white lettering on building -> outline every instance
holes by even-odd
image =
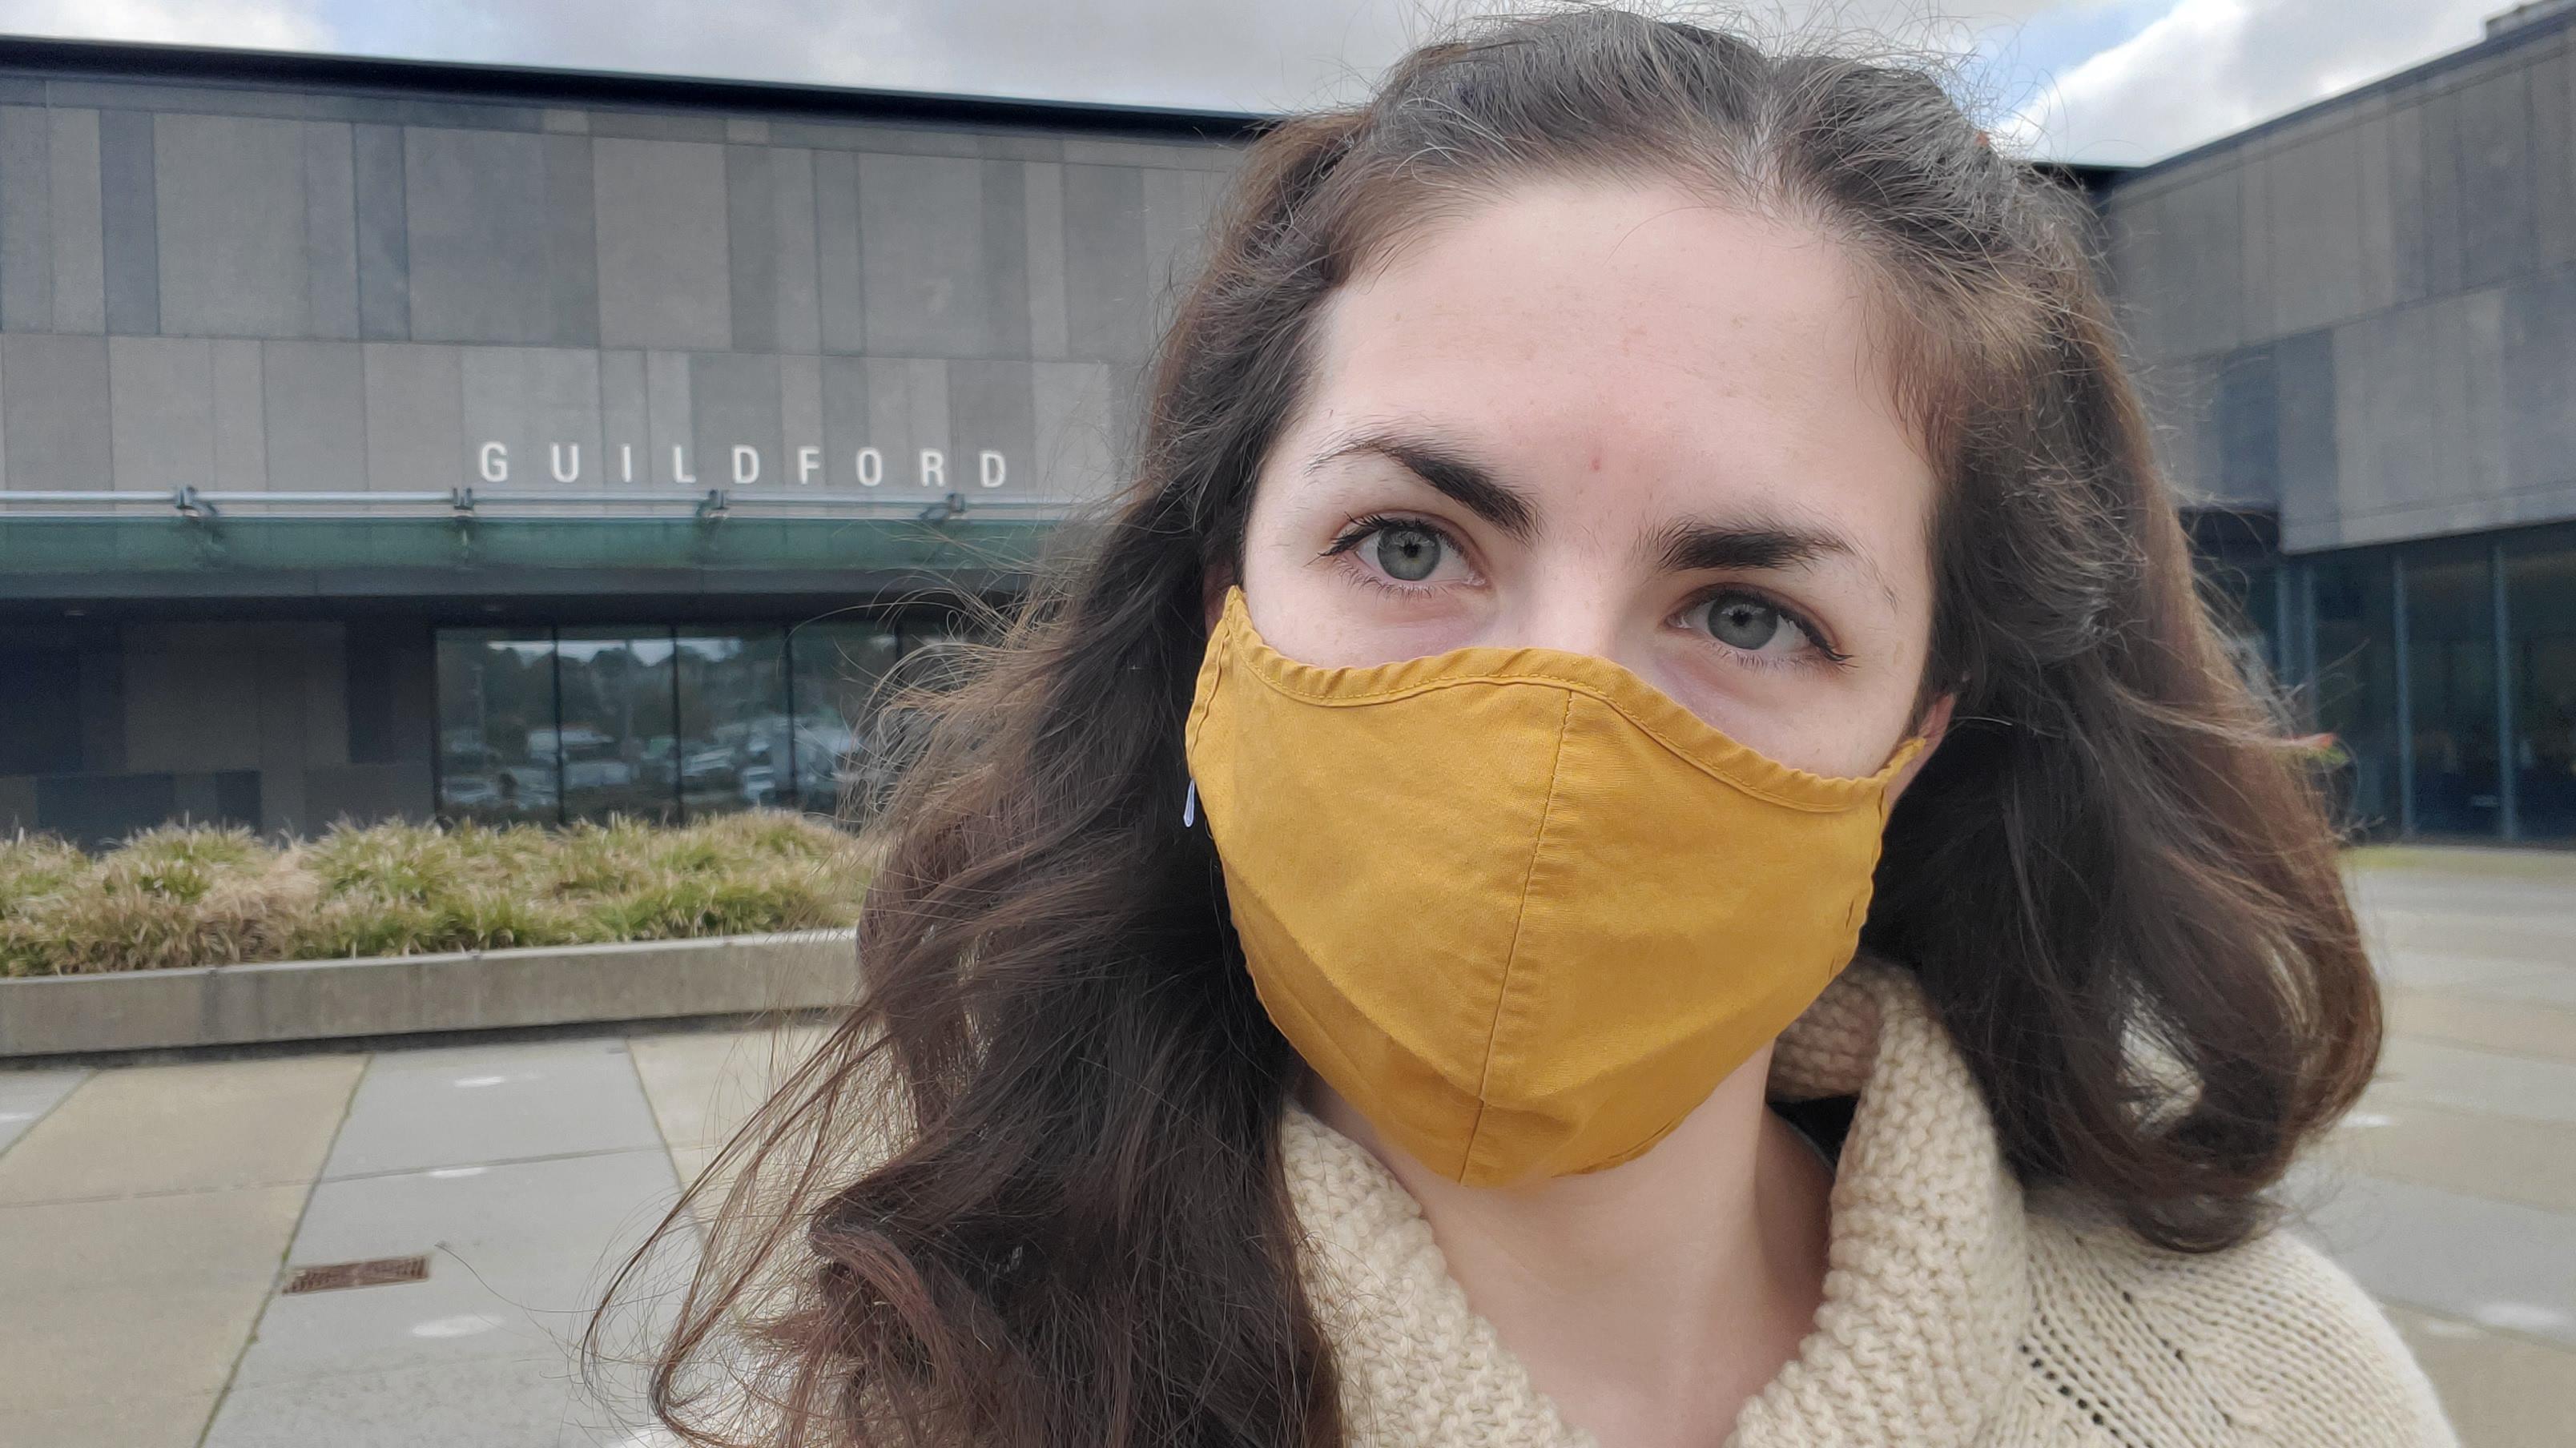
[[[511,480],[510,446],[497,438],[477,444],[475,474],[482,483],[497,484]],[[548,442],[548,471],[555,482],[570,484],[582,478],[583,445],[577,441]],[[761,449],[748,443],[727,445],[730,482],[738,487],[756,484],[762,476]],[[883,448],[863,445],[849,454],[858,486],[876,489],[887,480],[887,460]],[[982,449],[975,452],[976,483],[987,489],[1006,487],[1010,477],[1007,456],[1002,450]],[[947,452],[936,447],[916,450],[916,479],[924,489],[948,486]],[[816,444],[793,447],[795,483],[809,486],[826,481],[824,449]],[[681,485],[697,485],[687,444],[671,446],[669,481]],[[616,479],[624,484],[636,482],[636,445],[629,443],[616,445]]]

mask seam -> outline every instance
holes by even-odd
[[[1238,585],[1230,588],[1218,629],[1233,633],[1235,642],[1258,652],[1243,662],[1250,677],[1285,697],[1325,707],[1360,707],[1459,685],[1531,683],[1559,687],[1585,695],[1617,713],[1693,769],[1757,799],[1807,813],[1838,813],[1865,806],[1872,785],[1883,802],[1885,789],[1914,747],[1924,742],[1919,734],[1900,741],[1889,759],[1869,776],[1825,776],[1777,761],[1705,721],[1697,721],[1725,749],[1743,757],[1734,768],[1712,763],[1592,681],[1548,673],[1481,674],[1424,680],[1343,695],[1295,686],[1280,674],[1280,668],[1317,669],[1276,654],[1250,625],[1247,603]],[[1738,777],[1747,762],[1756,769],[1781,775],[1792,789],[1849,793],[1851,798],[1824,802],[1794,797],[1774,787]],[[1684,707],[1666,698],[1677,711]]]
[[[1222,687],[1222,680],[1228,660],[1228,649],[1209,650],[1199,678],[1194,685],[1192,705],[1185,719],[1183,747],[1185,772],[1194,780],[1194,772],[1190,768],[1190,757],[1195,751],[1207,717],[1211,713],[1216,695]]]
[[[1254,666],[1250,676],[1287,697],[1325,707],[1353,707],[1379,703],[1440,689],[1475,684],[1530,684],[1557,687],[1580,694],[1617,713],[1692,768],[1752,797],[1807,813],[1841,813],[1867,804],[1866,791],[1854,787],[1852,799],[1822,802],[1788,796],[1776,789],[1738,777],[1727,769],[1698,757],[1693,751],[1589,682],[1544,674],[1480,675],[1430,680],[1373,693],[1339,697],[1298,689]],[[1800,770],[1796,773],[1827,787],[1876,785],[1881,792],[1903,758],[1895,757],[1877,773],[1869,776],[1827,777]],[[1727,737],[1726,743],[1779,770],[1795,769],[1769,759],[1742,742]],[[1900,757],[1910,739],[1896,746]]]
[[[1570,730],[1573,696],[1569,692],[1560,720],[1559,733],[1551,763],[1549,784],[1521,889],[1512,939],[1506,951],[1502,974],[1497,985],[1497,999],[1484,1053],[1484,1067],[1479,1079],[1477,1116],[1471,1126],[1459,1172],[1462,1179],[1472,1167],[1485,1116],[1501,1017],[1507,1003],[1537,864],[1544,851],[1548,827],[1560,789],[1563,753]]]

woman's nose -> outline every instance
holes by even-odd
[[[1536,647],[1605,658],[1633,667],[1638,661],[1623,657],[1631,630],[1615,600],[1589,589],[1533,590],[1497,618],[1498,636],[1489,641],[1507,647]]]

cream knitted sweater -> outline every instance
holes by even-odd
[[[2348,1275],[2303,1241],[2278,1230],[2225,1252],[2200,1257],[2155,1250],[2067,1193],[2025,1195],[2006,1166],[1982,1095],[1910,973],[1863,956],[1782,1036],[1774,1055],[1770,1094],[1783,1100],[1857,1094],[1831,1197],[1830,1253],[1823,1303],[1796,1356],[1744,1409],[1724,1448],[1824,1448],[1828,1445],[2099,1445],[2103,1448],[2372,1448],[2456,1443],[2428,1382],[2381,1312]],[[1594,1448],[1591,1436],[1565,1423],[1450,1275],[1416,1202],[1366,1151],[1293,1104],[1282,1129],[1291,1194],[1308,1238],[1306,1284],[1336,1351],[1353,1448]]]

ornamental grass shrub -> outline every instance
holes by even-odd
[[[45,835],[0,836],[0,975],[23,976],[722,935],[853,924],[866,877],[859,841],[826,824],[787,812],[756,810],[674,828],[625,819],[567,827],[391,824],[335,828],[319,839],[276,845],[240,827],[163,826],[94,856]]]

